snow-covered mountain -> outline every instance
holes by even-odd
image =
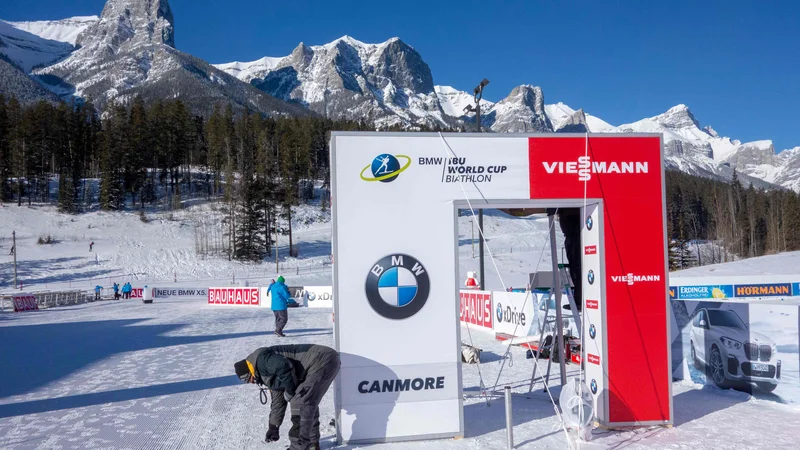
[[[582,112],[582,109],[577,111],[563,103],[559,102],[555,104],[545,105],[545,110],[548,117],[553,125],[554,130],[558,131],[575,124],[581,121],[580,116],[583,115],[583,121],[586,125],[589,132],[597,133],[611,130],[615,127],[595,116]]]
[[[447,86],[435,86],[430,68],[415,49],[398,38],[370,45],[346,35],[328,44],[309,46],[301,42],[289,55],[281,57],[264,57],[254,61],[212,65],[176,49],[174,18],[167,0],[108,0],[100,16],[80,17],[54,21],[0,23],[0,92],[22,98],[25,102],[53,98],[43,86],[65,98],[80,97],[93,100],[102,110],[111,100],[125,103],[139,94],[147,101],[179,97],[196,113],[207,114],[215,104],[231,102],[237,109],[247,108],[267,114],[319,114],[327,117],[369,121],[379,128],[423,126],[474,130],[475,116],[463,109],[474,102],[471,92]],[[800,191],[800,150],[795,149],[776,154],[772,141],[743,142],[719,135],[709,126],[702,127],[686,105],[678,105],[656,116],[616,127],[595,116],[561,103],[546,104],[543,89],[537,86],[520,85],[499,101],[481,100],[483,129],[496,132],[640,132],[663,133],[668,167],[703,176],[731,179],[735,168],[744,179],[765,187],[772,183]],[[39,85],[24,74],[30,73]]]
[[[266,114],[279,114],[306,115],[307,110],[276,99],[190,55],[176,50],[174,18],[167,0],[108,0],[99,18],[86,17],[54,22],[19,22],[15,31],[43,40],[44,35],[67,42],[58,42],[67,54],[60,61],[32,70],[32,76],[48,89],[66,99],[74,97],[90,99],[102,109],[112,101],[127,103],[139,94],[148,102],[164,99],[180,98],[196,113],[209,113],[215,104],[231,102],[237,109],[247,108]]]
[[[29,73],[33,68],[53,63],[67,56],[75,49],[71,43],[47,39],[20,28],[13,23],[0,20],[0,53],[5,56],[5,59],[16,66],[25,73]]]
[[[99,16],[78,16],[60,20],[36,21],[10,22],[12,26],[18,29],[35,35],[47,40],[62,42],[75,46],[78,38],[79,34],[99,20]]]
[[[299,103],[327,117],[359,120],[366,119],[380,126],[424,124],[430,126],[448,126],[450,116],[444,113],[434,88],[431,70],[416,50],[396,37],[377,44],[368,44],[346,36],[324,45],[308,46],[301,42],[290,55],[278,58],[267,57],[251,62],[238,62],[215,65],[220,69],[280,99]]]
[[[438,98],[443,112],[448,115],[454,117],[461,117],[465,115],[465,108],[469,105],[474,105],[474,96],[468,92],[461,91],[449,86],[435,86],[434,90]],[[482,98],[481,103],[482,110],[487,111],[491,109],[494,103]]]

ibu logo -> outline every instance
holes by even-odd
[[[372,163],[363,168],[360,175],[361,179],[365,181],[372,182],[378,181],[386,183],[393,181],[397,178],[399,174],[406,170],[411,165],[411,158],[403,155],[380,154],[373,159]],[[369,170],[372,176],[365,175]],[[400,159],[404,160],[401,166]]]
[[[596,335],[596,329],[594,324],[591,324],[589,328],[589,334],[591,338],[591,339],[595,339]]]
[[[593,284],[595,280],[595,276],[593,270],[589,270],[588,272],[587,279],[590,285],[592,285]]]
[[[596,394],[598,389],[597,383],[595,379],[592,379],[590,383],[590,388],[593,394]]]
[[[404,254],[397,254],[384,257],[374,264],[367,277],[365,288],[367,299],[371,307],[380,315],[386,318],[396,320],[406,319],[419,312],[427,301],[430,289],[430,282],[428,274],[424,266],[414,257]]]
[[[496,310],[497,322],[502,322],[503,316],[503,311],[502,306],[499,302]]]
[[[586,220],[586,224],[587,230],[591,231],[593,227],[593,220],[591,216],[588,216]]]

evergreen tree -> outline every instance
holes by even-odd
[[[129,136],[127,121],[127,111],[121,106],[117,105],[111,108],[110,115],[104,123],[102,134],[102,145],[100,159],[101,176],[100,189],[100,197],[101,207],[106,210],[121,210],[124,206],[124,187],[121,167],[124,155],[128,153],[126,136]]]

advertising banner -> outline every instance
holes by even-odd
[[[152,287],[151,290],[153,298],[165,299],[170,298],[208,298],[208,288],[171,287]]]
[[[493,331],[493,313],[492,295],[490,291],[462,290],[460,293],[460,321],[474,325],[486,331]]]
[[[752,303],[710,300],[672,300],[672,308],[675,333],[672,342],[673,377],[724,388],[732,388],[750,393],[757,398],[786,403],[800,404],[800,378],[798,374],[800,366],[800,340],[798,306],[763,302]]]
[[[20,312],[38,310],[38,304],[35,295],[20,294],[12,296],[12,300],[14,305],[14,312]]]
[[[349,133],[335,132],[331,141],[335,324],[336,346],[341,355],[342,370],[337,381],[337,439],[342,442],[358,443],[395,441],[416,438],[450,438],[463,436],[461,381],[447,382],[437,395],[426,400],[384,397],[369,405],[351,396],[344,395],[344,389],[359,381],[349,378],[360,372],[370,370],[399,372],[409,365],[416,365],[420,373],[440,373],[447,364],[453,374],[460,370],[459,286],[464,282],[457,275],[455,223],[456,215],[455,200],[488,198],[529,200],[528,183],[529,179],[527,137],[488,139],[462,134],[447,134],[446,144],[438,134],[400,133]],[[366,417],[384,426],[363,426]]]
[[[307,302],[304,304],[309,307],[318,308],[333,308],[333,286],[303,286],[302,299]]]
[[[709,299],[713,300],[728,299],[750,301],[762,299],[773,299],[781,297],[795,297],[800,296],[800,283],[797,276],[777,275],[733,276],[698,277],[670,275],[670,298],[682,300],[702,300]]]
[[[460,310],[458,266],[457,210],[469,202],[488,207],[581,207],[586,204],[597,205],[597,213],[592,213],[596,239],[580,252],[591,266],[582,275],[598,316],[592,321],[604,339],[596,360],[608,377],[598,395],[607,399],[597,419],[609,425],[663,424],[672,422],[664,187],[661,136],[514,135],[455,133],[365,133],[332,132],[331,165],[334,271],[335,344],[342,357],[342,368],[336,383],[337,442],[360,443],[463,436],[461,383],[446,382],[436,394],[418,398],[405,395],[374,396],[357,389],[365,380],[360,373],[403,374],[407,366],[415,366],[415,373],[403,378],[432,380],[435,387],[441,374],[460,371]],[[497,292],[492,297],[492,326],[506,333],[528,335],[535,303],[523,293]]]
[[[671,371],[669,353],[669,330],[666,238],[666,210],[664,190],[663,155],[661,139],[658,135],[553,136],[549,137],[533,137],[529,139],[530,194],[532,199],[599,199],[602,208],[592,225],[599,226],[596,246],[603,273],[584,267],[583,289],[600,289],[594,294],[586,291],[585,300],[597,301],[597,313],[592,320],[596,327],[603,324],[605,350],[597,355],[607,380],[606,390],[598,393],[608,402],[595,410],[600,423],[612,425],[663,424],[672,422]],[[594,249],[583,250],[585,261],[591,264]],[[640,380],[653,380],[645,386]]]
[[[143,297],[143,288],[132,288],[130,296],[130,298],[142,299]]]
[[[210,305],[244,306],[255,307],[261,306],[260,297],[260,288],[256,287],[224,287],[218,288],[210,287],[207,296],[209,306]]]
[[[494,331],[497,333],[502,333],[510,336],[519,337],[528,336],[531,329],[531,325],[535,319],[534,312],[536,300],[531,293],[508,292],[500,291],[492,291],[493,307],[492,311],[493,315]]]

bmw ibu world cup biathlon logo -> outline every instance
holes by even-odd
[[[590,285],[594,283],[595,279],[595,276],[593,270],[589,270],[588,273],[588,281]]]
[[[586,220],[586,226],[588,231],[592,230],[593,226],[593,220],[591,216],[588,216]]]
[[[405,155],[399,155],[381,154],[374,158],[371,164],[362,169],[360,176],[362,180],[371,182],[376,181],[387,183],[395,180],[401,172],[405,171],[411,165],[411,158]],[[365,175],[368,170],[371,171],[372,177]],[[402,166],[398,158],[403,160]]]
[[[593,394],[596,394],[598,389],[596,380],[594,379],[592,379],[590,383],[590,388]]]
[[[596,329],[594,324],[591,324],[589,328],[589,334],[592,339],[595,339],[596,335]]]
[[[497,318],[497,322],[502,322],[503,311],[502,306],[499,302],[497,305],[496,314]]]
[[[384,257],[373,265],[367,277],[365,288],[368,301],[375,312],[388,319],[399,320],[408,318],[420,311],[427,301],[430,289],[430,281],[427,271],[421,263],[413,257],[405,254],[392,254]]]

